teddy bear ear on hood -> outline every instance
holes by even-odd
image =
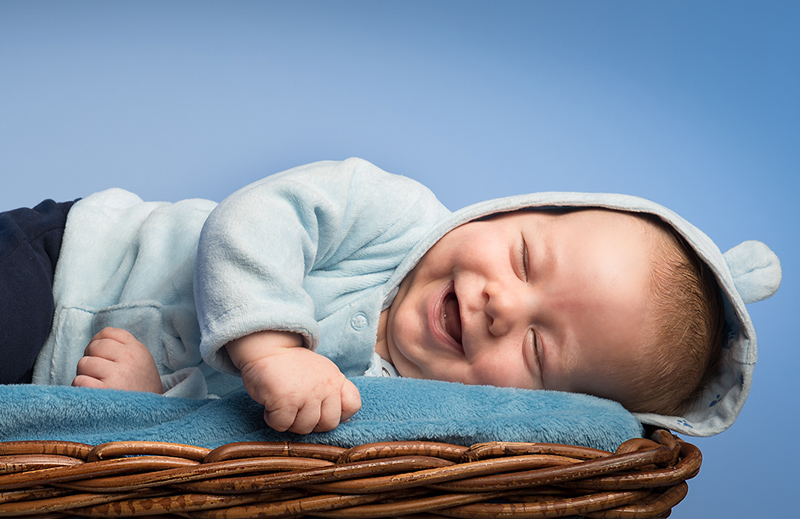
[[[770,297],[776,293],[780,285],[782,274],[779,258],[766,244],[755,240],[750,240],[739,244],[722,254],[728,266],[736,288],[742,299],[747,304],[761,301]]]
[[[781,283],[782,271],[779,258],[765,243],[753,240],[743,242],[722,254],[703,233],[683,220],[672,216],[668,221],[685,237],[700,256],[715,272],[725,300],[726,326],[721,365],[718,372],[706,386],[701,399],[696,402],[680,417],[668,417],[651,414],[636,415],[642,422],[668,428],[684,434],[696,436],[708,436],[722,432],[732,424],[741,411],[752,385],[754,367],[757,357],[757,342],[754,328],[745,305],[767,299],[776,293]]]

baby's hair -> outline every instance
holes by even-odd
[[[636,215],[652,225],[646,225],[653,238],[650,309],[655,316],[654,341],[643,350],[648,368],[633,374],[631,398],[628,402],[622,402],[630,411],[655,413],[666,415],[681,415],[702,395],[703,389],[719,368],[722,347],[724,323],[724,309],[721,291],[711,270],[694,252],[684,239],[660,219],[649,215]]]

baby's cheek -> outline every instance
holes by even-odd
[[[508,387],[524,389],[543,389],[543,385],[538,376],[534,376],[527,368],[524,359],[511,359],[506,357],[496,356],[490,362],[477,366],[474,372],[474,381],[465,383],[488,385],[499,387]]]

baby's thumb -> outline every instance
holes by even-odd
[[[342,408],[341,421],[343,422],[347,420],[355,414],[362,406],[360,394],[356,386],[349,380],[345,380],[341,393],[341,404]]]

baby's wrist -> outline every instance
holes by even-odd
[[[297,333],[282,331],[267,330],[250,334],[230,342],[224,346],[234,365],[241,371],[246,364],[294,348],[303,346],[303,337]]]

